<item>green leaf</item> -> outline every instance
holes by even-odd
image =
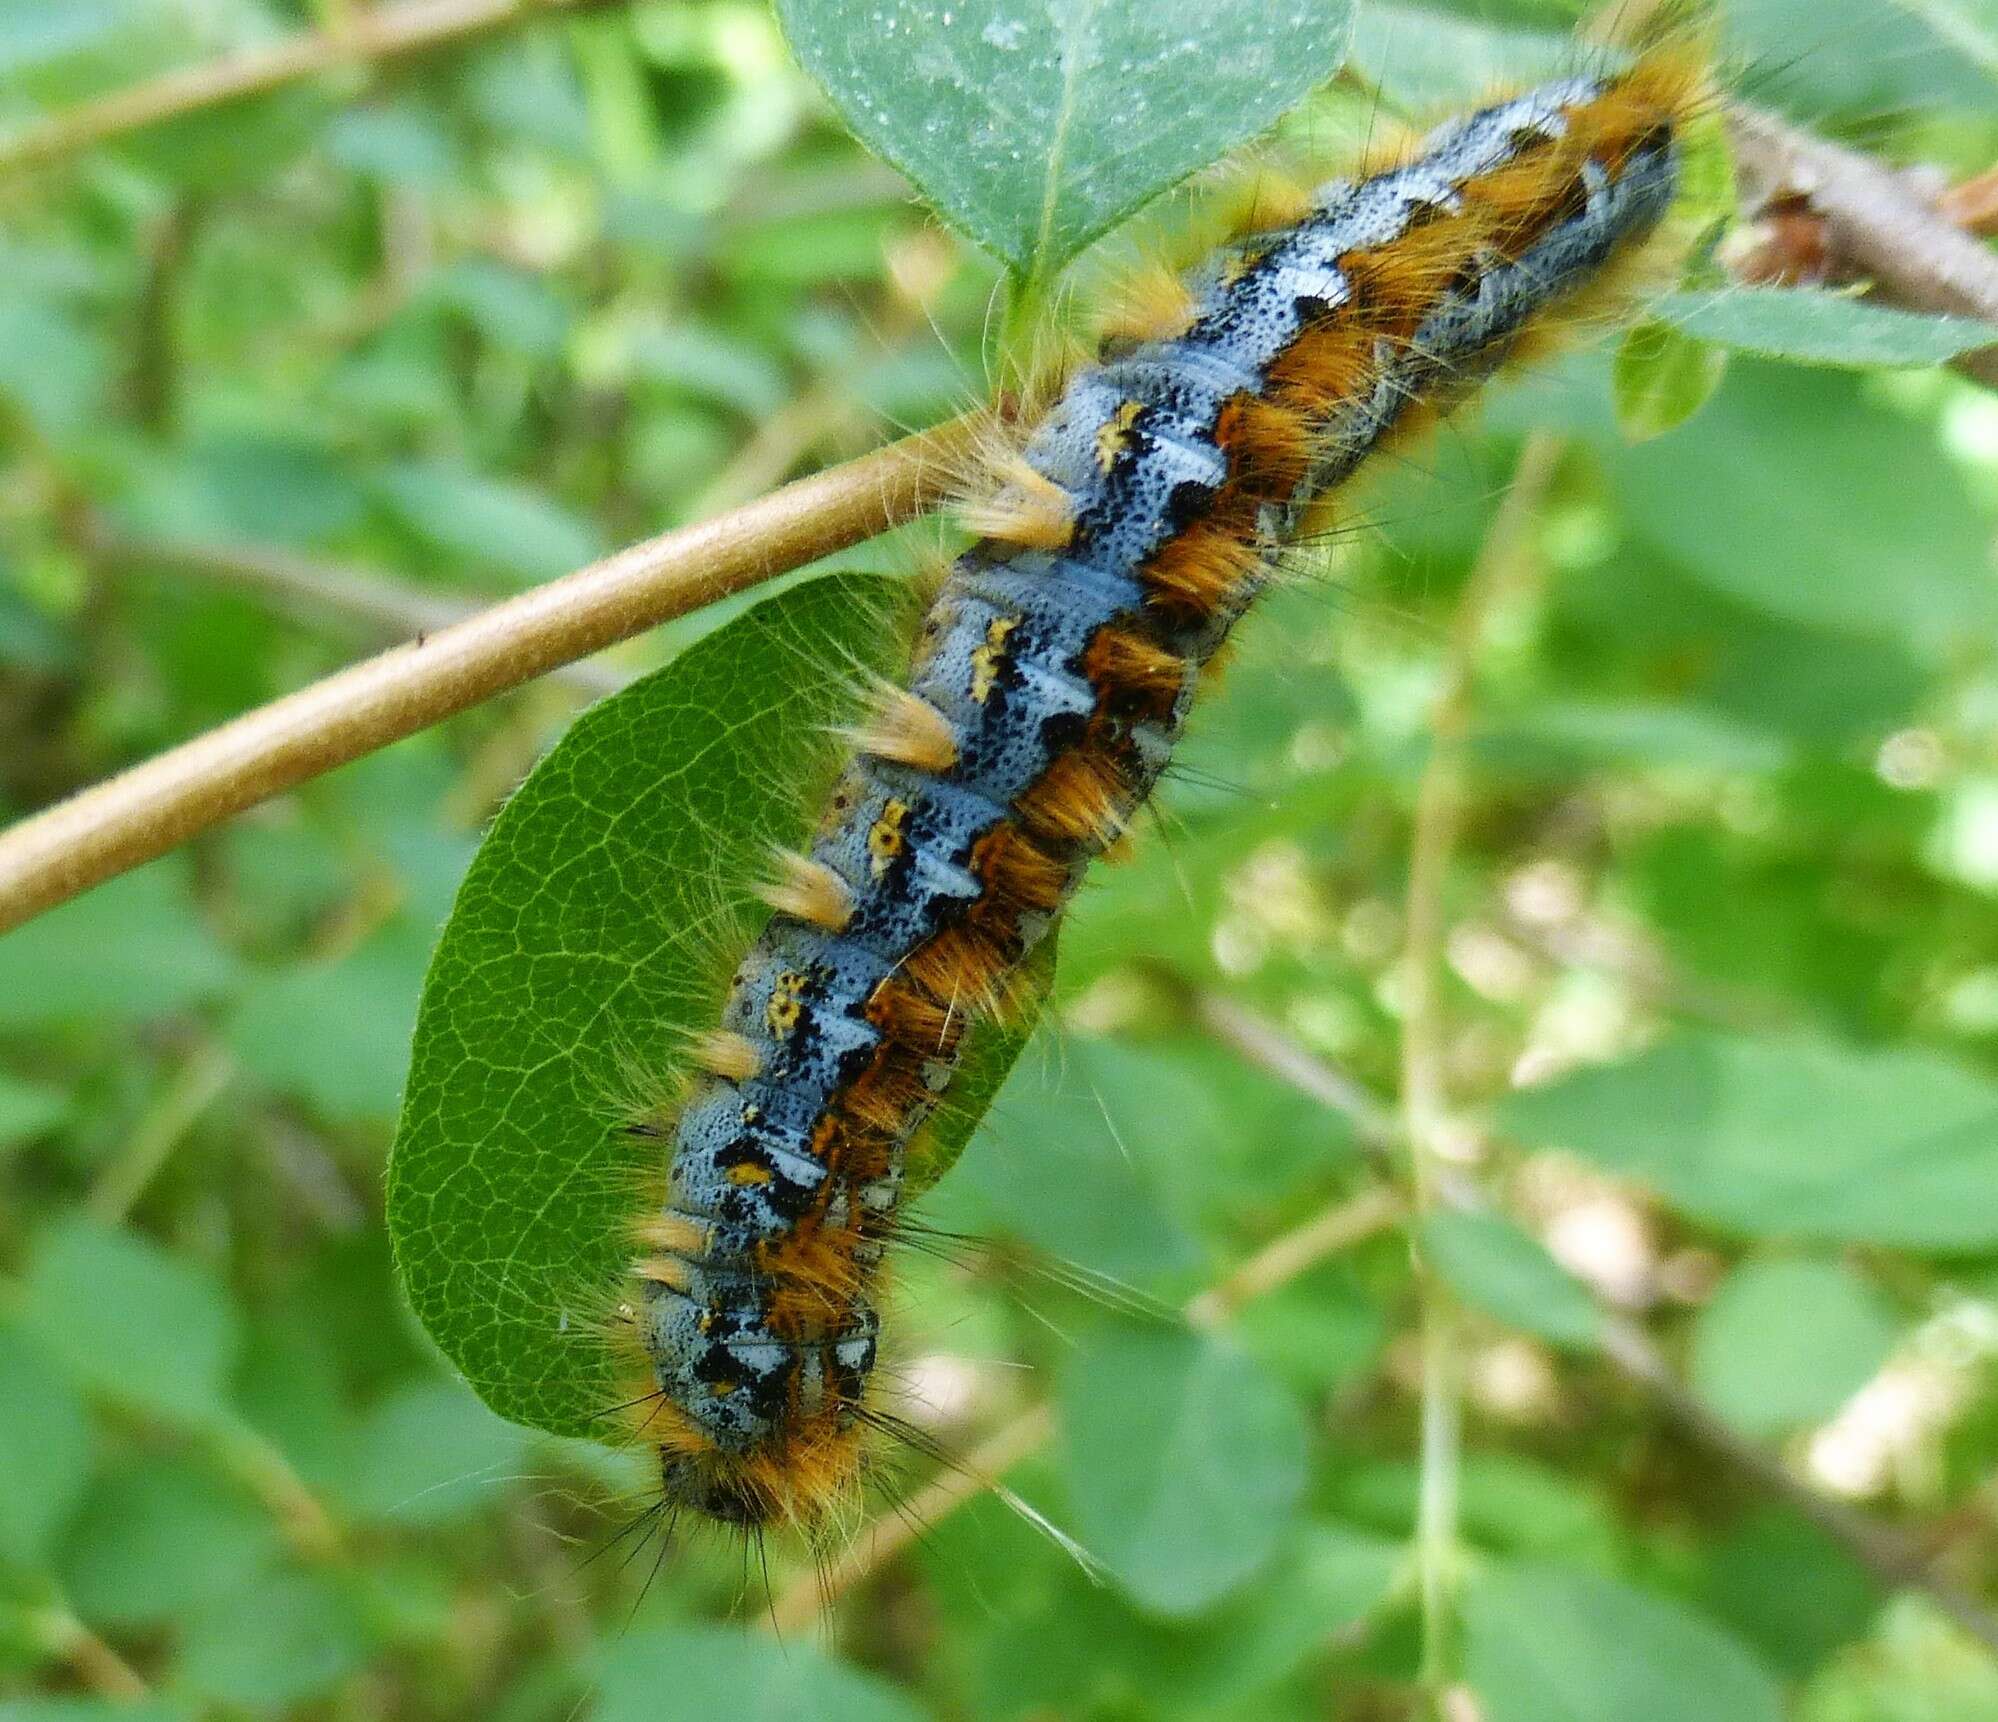
[[[1693,1332],[1691,1375],[1694,1388],[1722,1415],[1748,1434],[1776,1436],[1825,1421],[1885,1363],[1898,1335],[1893,1313],[1868,1283],[1836,1261],[1802,1260],[1747,1261],[1734,1269],[1700,1313]]]
[[[563,1434],[600,1434],[599,1415],[619,1399],[609,1356],[587,1326],[613,1299],[629,1264],[624,1231],[659,1148],[618,1130],[635,1106],[671,1089],[685,1032],[712,1026],[729,968],[748,940],[751,885],[766,875],[770,846],[799,844],[809,828],[808,794],[822,785],[825,732],[856,715],[855,667],[892,668],[898,631],[881,625],[896,588],[875,576],[837,576],[804,583],[768,600],[581,717],[503,810],[465,879],[425,980],[400,1131],[391,1160],[388,1207],[403,1279],[419,1317],[486,1402],[504,1416]],[[977,1123],[975,1107],[950,1093],[920,1171],[934,1178]],[[996,1078],[975,1048],[967,1055],[980,1084]]]
[[[1862,1636],[1881,1603],[1881,1584],[1846,1547],[1787,1507],[1767,1506],[1752,1510],[1711,1548],[1699,1591],[1705,1609],[1740,1635],[1785,1675],[1804,1676],[1835,1648]]]
[[[1570,1349],[1590,1350],[1600,1341],[1602,1314],[1585,1288],[1554,1260],[1539,1241],[1511,1222],[1496,1215],[1443,1211],[1430,1216],[1421,1227],[1422,1245],[1436,1271],[1468,1303],[1496,1319]]]
[[[1704,584],[1760,610],[1794,621],[1871,640],[1903,641],[1934,654],[1998,626],[1998,593],[1989,576],[1989,533],[1942,454],[1932,426],[1882,408],[1860,392],[1859,379],[1838,372],[1739,359],[1696,423],[1638,449],[1615,450],[1608,463],[1632,531]]]
[[[1231,1342],[1173,1326],[1119,1324],[1103,1328],[1069,1360],[1059,1385],[1064,1467],[1078,1536],[1139,1605],[1163,1615],[1185,1615],[1210,1607],[1271,1560],[1305,1484],[1306,1433],[1300,1409],[1288,1394]]]
[[[1450,105],[1466,106],[1488,99],[1493,89],[1505,85],[1526,87],[1571,70],[1577,58],[1573,37],[1557,31],[1514,28],[1418,6],[1370,0],[1358,11],[1350,57],[1353,68],[1405,110],[1434,111]]]
[[[1781,1722],[1784,1708],[1776,1684],[1742,1644],[1678,1604],[1597,1576],[1537,1565],[1488,1570],[1470,1587],[1465,1599],[1465,1675],[1479,1698],[1484,1722],[1716,1722]]]
[[[1647,306],[1649,314],[1699,339],[1798,362],[1853,367],[1939,365],[1961,354],[1998,343],[1998,328],[1967,318],[1917,314],[1832,292],[1773,288],[1732,288],[1710,291],[1686,291],[1666,295]]]
[[[180,1677],[190,1689],[220,1703],[263,1711],[285,1709],[323,1695],[364,1666],[375,1651],[375,1637],[356,1599],[334,1576],[316,1573],[272,1573],[258,1578],[203,1611],[189,1626],[179,1665]]]
[[[21,1082],[0,1072],[0,1149],[47,1131],[63,1121],[71,1112],[72,1098],[59,1091],[34,1084]]]
[[[594,527],[529,486],[483,474],[449,460],[410,462],[382,474],[377,481],[381,496],[406,527],[425,542],[460,559],[475,569],[494,570],[525,583],[551,579],[588,563],[603,554],[604,542]]]
[[[180,1423],[211,1426],[229,1421],[225,1386],[238,1349],[237,1316],[223,1287],[210,1275],[135,1234],[72,1214],[43,1231],[24,1274],[20,1310],[23,1324],[79,1384],[113,1402]]]
[[[1994,80],[1998,80],[1998,15],[1994,15],[1987,0],[1894,0],[1900,7],[1925,21],[1936,36],[1949,43],[1961,54],[1978,65]]]
[[[781,1643],[731,1626],[689,1625],[627,1635],[598,1650],[593,1661],[597,1694],[592,1722],[709,1722],[724,1715],[731,1722],[790,1722],[807,1716],[814,1722],[923,1722],[924,1714],[911,1700],[880,1679],[839,1662],[805,1638]]]
[[[1283,5],[1223,6],[1204,0],[1147,0],[1143,5],[1067,0],[1029,6],[1018,0],[892,0],[862,9],[833,0],[779,0],[778,14],[795,51],[863,143],[911,177],[942,215],[1028,280],[1046,281],[1083,247],[1161,192],[1267,126],[1340,66],[1352,26],[1351,0],[1287,0]]]
[[[172,857],[114,879],[0,938],[0,1028],[17,1028],[44,1023],[153,1017],[196,1003],[226,989],[240,973],[234,958],[207,935],[190,893],[184,860]]]
[[[1717,390],[1727,367],[1726,351],[1657,321],[1645,321],[1628,330],[1616,349],[1612,371],[1613,399],[1618,426],[1627,441],[1638,444],[1678,427],[1697,412]]]
[[[395,1117],[408,1064],[410,1031],[428,952],[428,937],[399,919],[335,962],[295,964],[246,988],[224,1029],[224,1038],[248,1071],[273,1088],[298,1096],[332,1119],[387,1120]]]
[[[0,1326],[0,1566],[38,1567],[43,1563],[54,1537],[76,1505],[88,1478],[92,1445],[90,1424],[80,1396],[42,1349],[12,1327]]]
[[[1055,1260],[1139,1285],[1198,1267],[1202,1259],[1198,1244],[1168,1206],[1153,1168],[1134,1158],[1130,1145],[1148,1126],[1124,1106],[1130,1092],[1114,1080],[1119,1062],[1157,1062],[1099,1042],[1075,1041],[1057,1051],[1047,1037],[1014,1068],[996,1102],[986,1148],[928,1204],[926,1215],[949,1229],[980,1234],[1001,1232],[1020,1238]],[[1059,1188],[1064,1199],[1049,1203],[1045,1194]]]
[[[278,1551],[278,1530],[269,1513],[217,1480],[210,1471],[179,1458],[147,1458],[112,1473],[90,1494],[77,1520],[62,1571],[65,1586],[82,1616],[95,1622],[123,1627],[160,1625],[185,1616],[241,1588],[245,1575],[263,1569]]]
[[[409,1384],[373,1410],[363,1429],[351,1483],[342,1497],[358,1512],[396,1526],[433,1527],[469,1517],[516,1484],[529,1436],[501,1420],[455,1382],[429,1381]]]
[[[1502,1129],[1522,1143],[1570,1149],[1608,1169],[1643,1179],[1694,1218],[1749,1234],[1877,1243],[1917,1250],[1968,1250],[1998,1245],[1998,1085],[1925,1051],[1862,1050],[1803,1038],[1762,1040],[1685,1033],[1620,1064],[1587,1069],[1510,1097],[1498,1111]]]

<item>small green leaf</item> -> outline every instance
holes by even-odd
[[[619,1131],[634,1109],[672,1089],[687,1032],[712,1026],[730,967],[751,936],[751,886],[767,875],[769,848],[803,840],[827,759],[827,732],[856,715],[855,668],[896,669],[897,630],[881,626],[897,588],[878,577],[846,575],[806,582],[768,600],[582,716],[502,811],[466,877],[424,983],[401,1125],[389,1172],[389,1216],[405,1286],[429,1332],[494,1411],[562,1435],[601,1434],[600,1415],[619,1400],[610,1357],[588,1324],[613,1301],[629,1263],[625,1230],[660,1146]],[[977,1123],[977,1106],[949,1092],[920,1176],[936,1177]],[[966,1059],[987,1090],[1003,1072],[975,1042]]]
[[[1691,1376],[1695,1388],[1716,1410],[1748,1434],[1776,1436],[1818,1423],[1831,1416],[1878,1371],[1893,1348],[1898,1329],[1893,1314],[1871,1286],[1845,1266],[1827,1260],[1750,1261],[1734,1269],[1702,1311],[1692,1333]]]
[[[212,1472],[183,1458],[143,1458],[108,1475],[90,1494],[76,1523],[61,1576],[80,1613],[92,1621],[121,1627],[161,1625],[186,1616],[241,1587],[245,1575],[265,1568],[279,1549],[278,1529],[269,1512],[216,1478]]]
[[[0,1028],[103,1018],[144,1018],[182,1008],[225,990],[240,974],[235,958],[207,935],[189,889],[189,876],[183,858],[169,858],[118,877],[0,938]]]
[[[1494,1318],[1566,1348],[1589,1351],[1599,1342],[1603,1316],[1586,1289],[1555,1261],[1539,1241],[1508,1220],[1495,1215],[1443,1211],[1428,1217],[1421,1229],[1422,1244],[1436,1270],[1465,1301]]]
[[[1777,1686],[1753,1655],[1729,1635],[1674,1602],[1598,1576],[1540,1565],[1487,1570],[1470,1588],[1465,1599],[1465,1674],[1479,1699],[1484,1722],[1748,1722],[1781,1722],[1784,1707]]]
[[[1350,57],[1353,68],[1404,109],[1428,111],[1485,100],[1500,85],[1528,86],[1572,69],[1576,58],[1574,38],[1558,31],[1521,29],[1420,6],[1371,0],[1358,11]]]
[[[1933,425],[1890,410],[1863,394],[1859,377],[1833,370],[1776,364],[1743,355],[1730,363],[1725,384],[1692,425],[1638,449],[1615,449],[1607,462],[1630,531],[1707,586],[1768,614],[1872,641],[1903,641],[1930,653],[1985,639],[1998,621],[1998,591],[1989,577],[1989,529],[1940,447]]]
[[[1121,1324],[1106,1327],[1070,1359],[1059,1384],[1065,1471],[1079,1539],[1106,1564],[1132,1600],[1159,1614],[1186,1615],[1210,1607],[1272,1559],[1305,1484],[1306,1434],[1299,1407],[1279,1385],[1230,1342],[1174,1326]]]
[[[1161,192],[1267,126],[1340,67],[1352,25],[1351,0],[1284,0],[1283,4],[1229,6],[1202,0],[1148,0],[1142,5],[1112,5],[1103,0],[951,0],[893,0],[863,8],[832,0],[779,0],[778,13],[795,52],[863,142],[914,180],[941,213],[1028,280],[1046,281],[1083,247]]]
[[[1718,387],[1728,363],[1725,350],[1657,321],[1646,321],[1629,329],[1616,349],[1612,372],[1614,406],[1619,428],[1628,442],[1641,443],[1679,426],[1696,413]]]
[[[225,1390],[239,1344],[237,1314],[220,1282],[199,1268],[131,1232],[78,1216],[62,1219],[43,1232],[24,1274],[20,1310],[24,1325],[83,1387],[116,1403],[182,1423],[213,1426],[230,1422]]]
[[[428,1528],[461,1520],[479,1511],[518,1480],[528,1435],[517,1427],[503,1422],[456,1382],[422,1381],[405,1387],[373,1410],[361,1432],[358,1456],[343,1498],[359,1513],[395,1526]]]
[[[36,1567],[42,1564],[56,1533],[74,1508],[88,1478],[91,1459],[91,1429],[80,1395],[41,1348],[11,1327],[0,1327],[0,1566]]]
[[[38,1134],[62,1122],[71,1112],[72,1098],[57,1090],[24,1082],[0,1073],[0,1150]]]
[[[458,557],[475,570],[494,570],[523,582],[546,581],[601,556],[604,543],[594,527],[530,486],[480,473],[451,461],[431,460],[406,463],[382,474],[376,483],[384,500],[409,530],[437,549]]]
[[[1753,1235],[1870,1242],[1919,1250],[1965,1250],[1998,1245],[1998,1084],[1927,1052],[1859,1049],[1801,1038],[1763,1040],[1683,1033],[1628,1061],[1578,1072],[1510,1097],[1499,1110],[1500,1126],[1522,1143],[1570,1149],[1613,1171],[1642,1178],[1693,1217]]]
[[[429,937],[400,918],[336,961],[293,965],[247,987],[224,1028],[224,1038],[250,1073],[274,1089],[300,1097],[330,1119],[389,1120],[396,1114],[408,1062],[410,1032],[428,952]]]
[[[189,1625],[178,1671],[187,1688],[222,1704],[265,1713],[287,1709],[323,1695],[364,1666],[376,1649],[374,1632],[356,1597],[333,1574],[311,1573],[267,1573],[205,1608]]]
[[[629,1634],[596,1651],[594,1722],[707,1722],[724,1715],[732,1722],[788,1722],[809,1717],[814,1722],[923,1722],[924,1711],[877,1676],[849,1667],[806,1639],[787,1643],[727,1626],[685,1624],[664,1630]]]
[[[1649,314],[1699,339],[1798,362],[1842,366],[1932,366],[1998,342],[1998,328],[1967,318],[1917,314],[1832,292],[1774,288],[1731,288],[1671,293],[1649,304]]]

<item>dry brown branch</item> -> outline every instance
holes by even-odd
[[[0,832],[0,933],[120,872],[141,865],[251,805],[604,647],[872,536],[933,503],[970,440],[970,422],[961,420],[782,488],[732,514],[660,536],[335,674],[220,727]]]
[[[1797,248],[1799,221],[1808,225],[1811,271],[1837,282],[1869,281],[1878,299],[1911,311],[1967,317],[1998,325],[1998,255],[1947,216],[1912,177],[1744,104],[1733,104],[1727,114],[1747,213],[1770,212],[1772,220],[1787,225],[1783,248]],[[1989,386],[1998,386],[1998,344],[1956,359],[1955,368]]]
[[[580,10],[603,0],[407,0],[403,4],[358,10],[337,28],[293,36],[166,72],[151,80],[101,96],[0,137],[0,177],[54,165],[119,136],[337,71],[392,61],[484,34],[538,14]]]

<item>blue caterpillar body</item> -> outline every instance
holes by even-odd
[[[1475,113],[1436,132],[1405,166],[1324,187],[1300,221],[1235,243],[1187,278],[1184,328],[1115,349],[1075,378],[1031,435],[994,505],[1044,522],[1012,539],[994,532],[958,558],[927,614],[907,685],[848,766],[768,928],[735,972],[710,1067],[675,1120],[665,1212],[648,1222],[640,1335],[657,1391],[644,1425],[661,1450],[668,1495],[735,1523],[808,1517],[850,1479],[879,1325],[872,1285],[901,1201],[905,1144],[949,1082],[967,1020],[988,1008],[1166,767],[1201,673],[1307,511],[1413,418],[1446,407],[1505,359],[1532,320],[1568,299],[1656,228],[1676,192],[1680,86],[1641,68],[1620,78],[1563,81]]]

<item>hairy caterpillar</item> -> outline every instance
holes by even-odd
[[[877,1270],[898,1223],[905,1146],[948,1082],[970,1018],[1004,1008],[1011,978],[1159,779],[1204,668],[1270,576],[1272,557],[1370,457],[1418,433],[1504,361],[1519,355],[1645,249],[1675,196],[1681,145],[1701,79],[1681,57],[1655,53],[1619,74],[1557,82],[1447,124],[1398,164],[1327,186],[1232,242],[1186,277],[1161,277],[1125,313],[964,520],[980,539],[954,563],[927,613],[906,685],[883,691],[805,854],[790,857],[767,897],[776,915],[736,971],[720,1023],[694,1049],[702,1074],[676,1115],[653,1126],[672,1143],[664,1206],[642,1219],[634,1332],[649,1381],[630,1409],[634,1429],[659,1452],[665,1499],[739,1526],[823,1522],[859,1481],[878,1331]]]

